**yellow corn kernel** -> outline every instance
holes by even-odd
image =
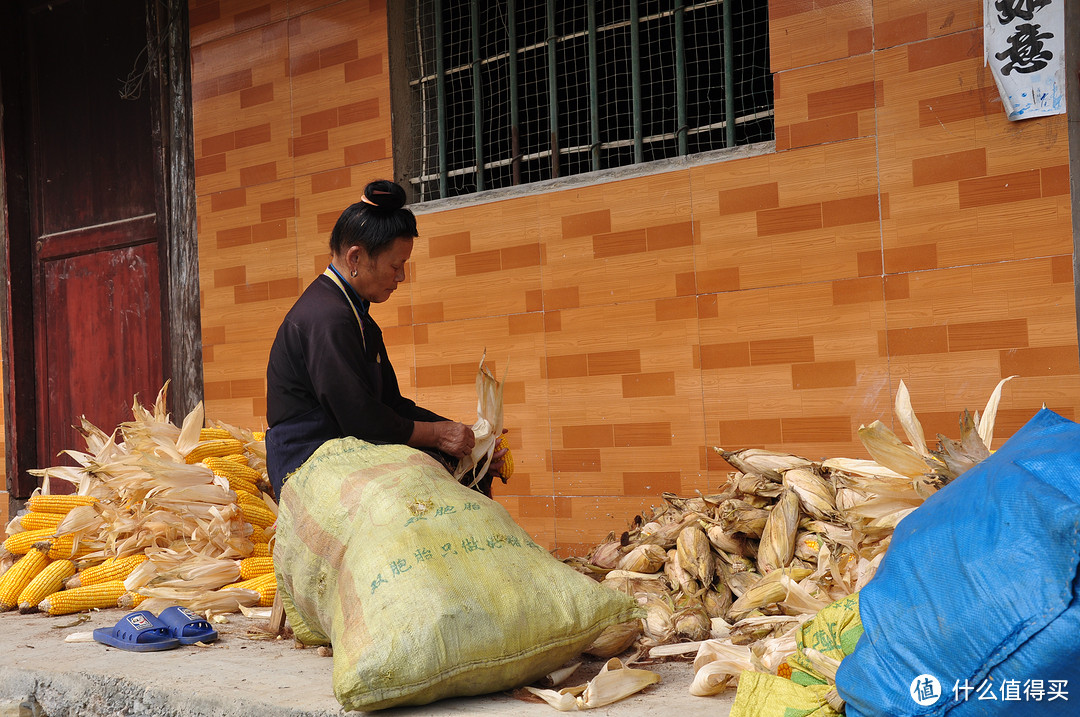
[[[202,462],[212,469],[216,474],[228,477],[238,477],[252,483],[257,483],[261,478],[261,474],[247,465],[246,460],[242,463],[236,460],[237,456],[227,456],[223,457],[207,457]]]
[[[265,431],[253,431],[253,437],[255,441],[261,441],[265,439]]]
[[[234,453],[236,454],[231,454],[221,457],[225,460],[245,466],[249,466],[249,460],[246,454],[242,453]]]
[[[14,534],[8,537],[3,544],[3,548],[9,552],[16,555],[24,555],[38,542],[51,540],[55,533],[55,529],[49,528],[45,528],[37,530],[29,530]]]
[[[242,580],[246,580],[264,575],[273,572],[274,567],[272,557],[251,557],[240,560],[240,576]]]
[[[237,492],[237,502],[240,507],[244,520],[254,526],[264,528],[273,524],[277,518],[261,499],[245,492]]]
[[[48,528],[55,530],[65,517],[65,515],[53,513],[29,512],[19,516],[19,523],[24,531],[37,530]]]
[[[257,577],[224,586],[221,590],[230,589],[243,589],[252,590],[258,593],[260,597],[259,606],[267,607],[272,606],[276,593],[276,580],[275,576],[272,572]]]
[[[514,465],[512,456],[507,439],[505,435],[500,435],[496,450],[506,449],[507,451],[503,459],[503,465],[501,475],[503,479],[508,479],[512,476],[514,469]]]
[[[20,593],[18,600],[19,612],[26,613],[36,610],[39,603],[47,596],[63,588],[63,581],[75,573],[75,564],[69,560],[57,560],[50,563],[41,570]]]
[[[264,542],[255,542],[251,557],[270,557],[271,555],[269,544]]]
[[[18,597],[27,586],[45,567],[49,561],[44,551],[40,548],[32,548],[7,571],[0,580],[0,611],[10,610],[18,606]]]
[[[74,559],[79,558],[93,551],[93,547],[89,546],[86,540],[80,540],[78,547],[75,547],[75,539],[73,534],[67,534],[49,539],[50,545],[48,552],[48,557],[53,560],[64,559]]]
[[[50,513],[65,515],[75,507],[97,503],[98,499],[90,496],[76,495],[37,495],[31,497],[27,503],[27,507],[31,512]]]
[[[215,439],[201,442],[192,449],[185,458],[186,464],[194,464],[199,462],[208,457],[220,457],[239,452],[243,450],[243,445],[239,440],[233,439]]]
[[[138,554],[120,558],[108,558],[101,564],[82,570],[66,583],[67,588],[83,587],[109,581],[126,579],[133,570],[148,559],[145,554]]]
[[[126,593],[123,581],[117,580],[93,585],[55,592],[43,599],[39,605],[39,610],[50,615],[60,615],[73,613],[94,608],[100,609],[117,607],[119,598]]]
[[[234,438],[232,435],[227,429],[215,427],[209,427],[200,429],[199,441],[220,440],[226,440]]]

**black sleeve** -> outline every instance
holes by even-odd
[[[395,372],[391,364],[384,346],[379,346],[382,357],[383,379],[383,393],[384,401],[393,408],[397,413],[414,421],[431,422],[445,421],[449,420],[425,408],[419,406],[411,400],[401,395]]]

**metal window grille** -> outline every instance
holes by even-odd
[[[421,114],[408,148],[397,147],[400,175],[408,178],[420,202],[770,140],[774,138],[772,78],[768,69],[768,0],[416,0],[407,51],[412,104]]]

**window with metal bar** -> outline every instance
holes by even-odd
[[[768,65],[768,0],[413,0],[406,9],[403,26],[410,29],[403,43],[408,69],[409,132],[395,132],[396,175],[409,184],[415,200],[426,201],[767,141],[774,138],[772,80]]]

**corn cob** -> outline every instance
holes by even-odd
[[[270,549],[268,543],[256,542],[254,544],[254,548],[250,557],[270,557],[271,555]]]
[[[19,523],[24,531],[37,530],[48,528],[55,529],[66,516],[54,513],[28,512],[19,516]]]
[[[88,586],[115,580],[123,580],[137,567],[148,559],[145,554],[137,554],[121,558],[109,558],[101,564],[83,570],[67,581],[66,585],[68,589]]]
[[[256,441],[261,441],[265,439],[265,431],[253,431],[253,439]]]
[[[122,609],[129,610],[136,608],[144,601],[147,599],[147,596],[132,592],[125,592],[117,601],[117,607]]]
[[[272,605],[276,594],[276,579],[274,573],[268,573],[257,577],[228,585],[221,588],[222,590],[229,589],[245,589],[255,591],[260,595],[259,606],[268,607]]]
[[[200,429],[199,441],[220,440],[226,440],[234,438],[232,435],[227,429],[214,427],[209,427]]]
[[[201,461],[213,470],[216,475],[221,475],[227,478],[239,478],[247,482],[254,484],[258,482],[262,477],[259,472],[251,468],[246,463],[241,463],[231,457],[208,457]]]
[[[21,592],[18,599],[18,606],[21,613],[27,613],[35,611],[39,603],[47,596],[62,589],[64,580],[75,573],[75,564],[69,560],[56,560],[44,567]]]
[[[239,452],[243,450],[243,445],[239,440],[233,439],[214,439],[214,440],[199,442],[188,454],[185,458],[186,464],[194,464],[199,462],[208,457],[220,457]]]
[[[38,542],[49,540],[55,535],[55,529],[49,528],[25,531],[12,535],[5,540],[3,544],[3,548],[15,555],[24,555]]]
[[[506,449],[506,453],[503,458],[503,466],[501,472],[501,476],[504,481],[512,477],[514,470],[514,464],[512,454],[509,447],[508,441],[505,435],[501,435],[496,446],[496,450]]]
[[[77,506],[95,504],[99,499],[90,496],[74,495],[37,495],[31,497],[27,503],[27,508],[32,512],[60,514],[64,515]]]
[[[256,471],[241,465],[233,463],[221,458],[209,458],[202,461],[218,476],[225,478],[229,485],[230,489],[237,493],[244,492],[257,496],[260,492],[256,483],[261,477]],[[232,467],[219,467],[219,465],[211,465],[209,461],[219,461]],[[250,472],[254,477],[253,481],[246,474],[241,475],[240,471]]]
[[[240,575],[243,581],[264,575],[273,571],[273,561],[271,557],[249,557],[240,561]]]
[[[50,545],[48,552],[48,557],[53,560],[64,559],[73,559],[81,557],[93,551],[95,549],[89,546],[85,540],[81,541],[76,549],[73,534],[66,534],[53,538],[49,539]]]
[[[249,460],[246,454],[242,453],[236,453],[220,457],[223,459],[244,466],[249,466]]]
[[[63,615],[95,608],[99,609],[117,607],[119,598],[126,593],[123,581],[117,580],[89,586],[55,592],[43,599],[39,605],[39,610],[50,615]]]
[[[266,533],[262,527],[252,525],[253,533],[247,537],[254,543],[268,543],[270,538]]]
[[[262,500],[248,493],[240,492],[237,495],[237,501],[239,505],[245,521],[255,526],[264,528],[270,526],[276,521],[276,517],[265,504]]]
[[[42,548],[32,548],[0,578],[0,611],[10,610],[18,606],[18,599],[21,593],[45,566],[49,562]]]

